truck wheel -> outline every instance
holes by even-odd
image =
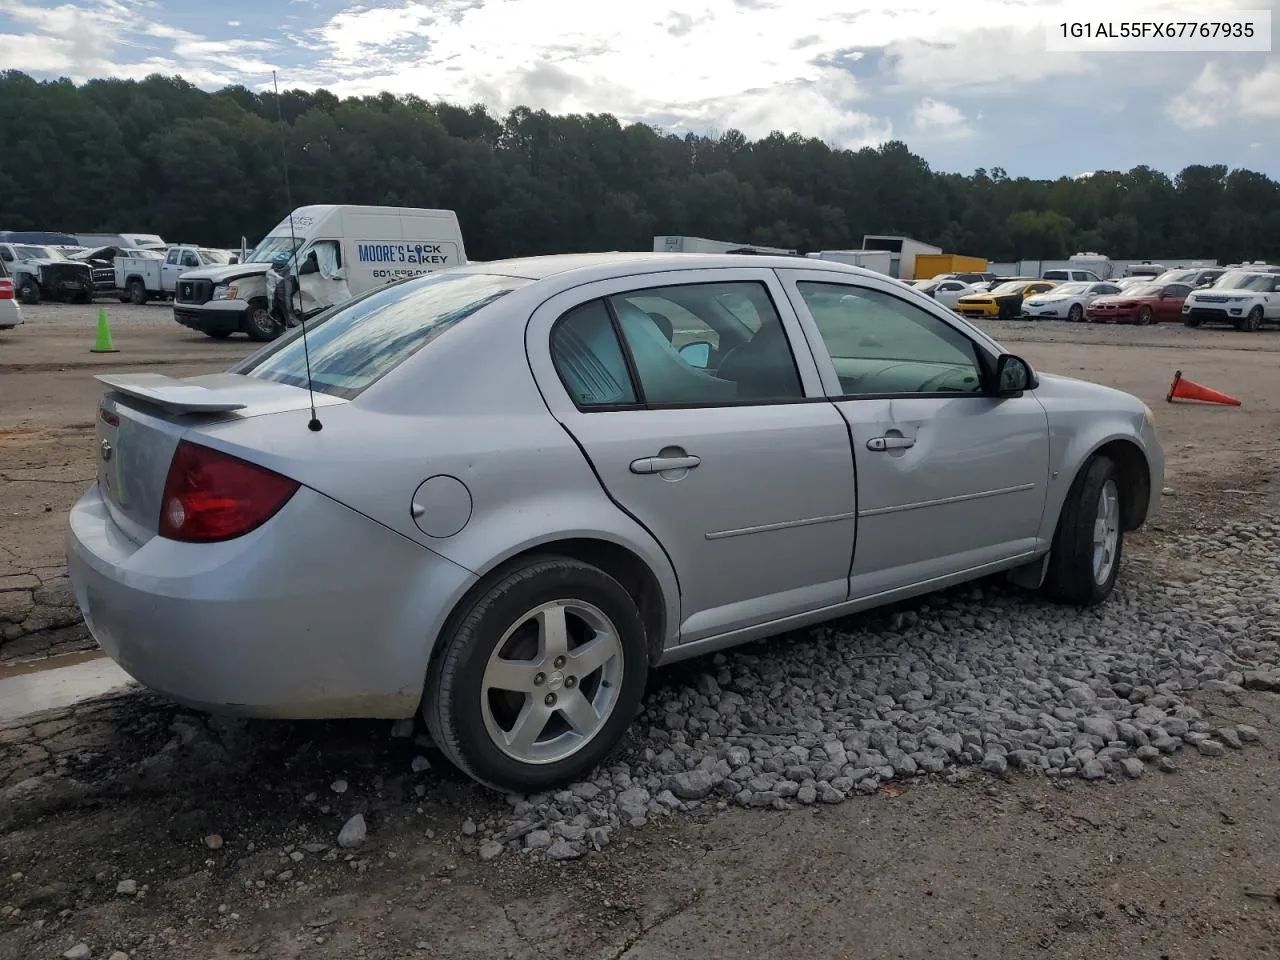
[[[597,568],[563,556],[534,557],[490,584],[463,609],[451,629],[442,636],[443,649],[429,671],[422,709],[431,737],[451,762],[474,779],[500,790],[534,794],[584,777],[618,745],[640,706],[648,669],[645,629],[633,598],[614,578]]]
[[[126,288],[130,302],[136,305],[143,305],[147,303],[148,299],[147,291],[143,282],[137,278],[133,278],[127,282]]]
[[[1104,601],[1112,592],[1119,570],[1123,547],[1123,504],[1121,500],[1118,471],[1113,461],[1104,455],[1094,455],[1082,468],[1073,482],[1062,508],[1051,549],[1049,565],[1043,586],[1044,593],[1056,602],[1083,607],[1092,607]]]
[[[281,328],[271,315],[267,305],[264,301],[253,301],[245,317],[244,324],[245,331],[251,339],[261,342],[273,340],[280,334]]]
[[[34,278],[29,275],[24,275],[19,281],[17,287],[17,296],[20,302],[27,305],[33,305],[38,303],[40,299],[40,288],[38,283]]]
[[[1196,328],[1200,326],[1202,322],[1200,318],[1189,315],[1184,318],[1184,325],[1190,328]]]

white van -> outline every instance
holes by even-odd
[[[240,331],[257,341],[275,339],[285,328],[286,312],[285,287],[292,293],[293,311],[307,317],[377,286],[468,262],[456,214],[451,210],[329,204],[300,207],[282,221],[237,265],[188,271],[179,277],[175,297],[175,321],[219,340]]]

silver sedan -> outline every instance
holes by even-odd
[[[270,717],[423,717],[437,745],[462,770],[498,789],[537,792],[581,778],[616,746],[638,709],[650,668],[998,572],[1072,606],[1098,605],[1113,591],[1126,532],[1141,527],[1160,494],[1164,464],[1149,408],[1126,392],[1041,373],[929,297],[868,269],[788,257],[613,252],[532,258],[466,266],[387,286],[332,309],[221,374],[175,380],[158,374],[99,375],[107,388],[96,415],[98,478],[69,514],[69,567],[78,601],[97,643],[140,682],[198,709]]]

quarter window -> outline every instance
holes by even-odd
[[[551,335],[551,352],[553,361],[566,389],[580,407],[595,407],[634,404],[637,400],[623,351],[617,337],[608,311],[603,301],[597,300],[573,309],[558,321]]]
[[[809,310],[836,369],[844,397],[947,393],[972,394],[981,392],[981,376],[974,344],[964,335],[927,311],[883,292],[867,288],[813,281],[798,281],[797,288]]]

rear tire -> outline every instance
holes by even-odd
[[[640,706],[648,670],[646,632],[633,599],[615,579],[595,567],[561,556],[536,557],[496,579],[453,619],[440,641],[444,646],[429,672],[421,711],[434,741],[454,766],[485,785],[507,792],[538,793],[571,783],[594,769],[620,742]],[[523,720],[528,732],[524,740],[517,735]],[[556,654],[557,636],[565,652]]]
[[[1094,455],[1083,467],[1073,482],[1061,512],[1051,549],[1050,560],[1043,588],[1046,595],[1055,602],[1084,607],[1092,607],[1105,601],[1111,593],[1118,575],[1123,549],[1123,503],[1121,497],[1118,471],[1113,461],[1104,455]]]
[[[148,300],[148,294],[144,284],[140,279],[134,278],[127,282],[126,289],[130,302],[135,305],[145,305]]]

